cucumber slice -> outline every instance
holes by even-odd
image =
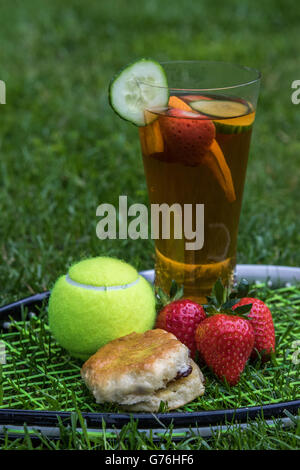
[[[242,116],[249,113],[249,105],[238,101],[224,100],[198,100],[200,101],[189,102],[190,106],[195,110],[204,114],[212,117],[221,119],[226,118],[233,118]]]
[[[191,102],[190,106],[194,109],[210,117],[214,122],[217,133],[228,134],[238,134],[247,131],[251,128],[254,121],[255,115],[251,106],[251,105],[246,102],[227,100],[200,100],[195,102]]]
[[[159,63],[149,59],[142,59],[123,69],[111,82],[109,88],[109,101],[111,106],[120,117],[138,126],[144,126],[157,118],[157,114],[146,112],[152,108],[168,106],[169,93],[166,75],[163,68]]]
[[[223,134],[237,134],[248,131],[252,128],[253,123],[255,119],[255,112],[253,112],[248,114],[241,117],[237,118],[222,120],[213,120],[217,132]]]

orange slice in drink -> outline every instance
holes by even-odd
[[[150,124],[145,127],[139,127],[140,138],[142,149],[142,153],[148,156],[152,154],[161,153],[164,151],[164,143],[160,128],[159,120],[157,119]]]
[[[169,107],[182,110],[185,111],[193,111],[191,107],[186,103],[182,100],[176,96],[172,95],[169,99]]]
[[[220,185],[224,191],[227,198],[229,202],[233,202],[236,200],[236,196],[232,178],[231,172],[228,166],[221,148],[215,139],[214,140],[208,152],[204,156],[202,161],[206,166],[210,168]]]

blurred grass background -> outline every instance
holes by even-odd
[[[96,236],[96,208],[102,201],[117,204],[119,194],[128,194],[129,202],[148,202],[136,128],[118,118],[107,104],[107,85],[112,76],[127,63],[144,56],[159,60],[198,59],[227,60],[259,68],[263,75],[257,118],[252,143],[240,228],[238,262],[300,265],[299,240],[299,221],[300,107],[291,103],[291,82],[299,78],[299,40],[300,4],[292,0],[202,1],[187,0],[105,1],[12,0],[0,3],[0,78],[7,83],[7,105],[1,105],[0,122],[0,176],[1,180],[0,199],[1,220],[0,229],[0,264],[1,304],[51,287],[55,279],[73,261],[83,256],[93,256],[106,253],[124,258],[142,269],[153,267],[153,247],[151,241],[99,241]]]

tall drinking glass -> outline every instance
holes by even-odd
[[[259,71],[250,68],[221,62],[191,61],[163,62],[169,85],[169,104],[166,108],[147,109],[148,116],[155,114],[159,117],[146,126],[139,128],[144,167],[151,207],[159,208],[160,226],[155,242],[156,261],[155,265],[156,283],[167,292],[173,279],[184,286],[184,296],[199,301],[204,301],[206,296],[210,294],[213,284],[220,277],[227,286],[232,283],[236,257],[237,236],[251,135],[255,116],[260,80]],[[143,87],[145,93],[154,87],[145,80]],[[170,221],[169,233],[164,232]],[[166,206],[171,210],[165,211]]]

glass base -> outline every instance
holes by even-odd
[[[212,288],[219,277],[225,285],[229,287],[233,286],[234,276],[235,258],[228,258],[222,261],[208,264],[186,264],[175,261],[166,257],[156,248],[155,277],[155,285],[161,287],[167,293],[169,292],[172,280],[175,280],[178,285],[184,285],[184,297],[200,303],[206,303],[206,297],[211,294]]]

